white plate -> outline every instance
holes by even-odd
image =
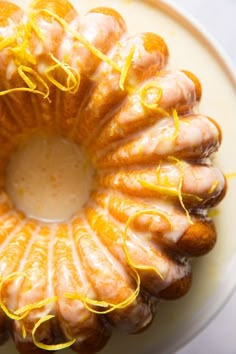
[[[195,21],[166,1],[154,0],[88,0],[72,0],[81,13],[93,7],[104,6],[114,7],[121,13],[127,22],[130,33],[149,31],[156,32],[165,38],[170,50],[170,64],[175,67],[192,71],[199,77],[203,87],[203,95],[200,106],[200,112],[213,117],[219,122],[223,133],[223,144],[216,156],[216,162],[226,173],[236,171],[236,121],[235,117],[236,107],[236,77],[228,60],[212,39],[202,31]],[[156,319],[150,328],[144,333],[134,336],[128,336],[116,333],[101,354],[119,354],[123,352],[131,354],[156,354],[173,353],[197,334],[213,317],[226,302],[236,286],[236,278],[232,270],[236,268],[236,237],[231,233],[236,231],[236,220],[234,207],[236,199],[236,181],[232,179],[229,183],[228,194],[219,207],[219,214],[215,219],[218,232],[218,241],[216,247],[210,254],[195,261],[193,273],[193,286],[188,295],[182,299],[174,302],[161,303]],[[0,353],[16,353],[13,343],[8,343],[0,348]],[[73,352],[69,350],[63,350],[60,354],[68,354]],[[27,4],[29,0],[24,0]]]

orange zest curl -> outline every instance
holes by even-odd
[[[0,48],[0,50],[2,50],[8,47],[11,47],[14,43],[15,45],[16,36],[17,35],[7,38],[2,39],[1,37]]]
[[[50,303],[53,303],[57,301],[57,297],[56,296],[49,298],[47,298],[38,302],[26,305],[19,309],[12,312],[7,307],[3,302],[2,299],[2,293],[4,284],[10,281],[12,281],[20,277],[27,279],[31,284],[32,282],[27,273],[21,272],[14,272],[1,279],[0,286],[0,307],[6,315],[9,318],[14,320],[19,321],[23,319],[33,310],[41,308]]]
[[[54,303],[58,300],[57,296],[53,296],[55,297],[47,298],[45,299],[32,304],[28,304],[21,308],[15,311],[16,316],[17,315],[24,314],[24,317],[29,314],[32,310],[39,309],[49,304],[50,303]]]
[[[76,341],[76,339],[74,339],[65,343],[60,344],[50,345],[44,344],[40,342],[36,339],[36,333],[38,328],[44,323],[55,317],[54,315],[47,315],[38,320],[38,321],[35,325],[32,331],[32,336],[34,344],[39,348],[44,350],[53,351],[61,350],[69,347],[75,343]]]
[[[21,277],[28,279],[30,282],[30,280],[27,274],[23,272],[13,272],[7,276],[2,278],[0,284],[0,307],[7,317],[11,319],[19,321],[19,320],[23,319],[26,315],[25,313],[17,314],[8,309],[6,305],[4,303],[2,299],[2,295],[4,284],[15,279]]]
[[[161,185],[150,183],[144,180],[140,179],[138,181],[142,187],[150,190],[155,191],[160,194],[166,195],[172,197],[179,197],[179,189],[177,189],[177,188],[167,184],[163,186]],[[186,198],[190,198],[194,199],[199,202],[203,200],[199,197],[195,195],[181,192],[181,195]]]
[[[26,87],[16,87],[0,91],[0,96],[16,92],[28,92],[42,95],[44,99],[49,97],[49,86],[43,77],[44,75],[48,81],[62,91],[74,94],[78,91],[80,83],[80,75],[77,69],[72,67],[68,64],[59,60],[49,53],[49,55],[55,64],[47,67],[43,73],[41,74],[36,71],[36,66],[37,64],[35,56],[31,53],[30,46],[31,37],[34,32],[41,41],[45,41],[45,38],[36,24],[35,20],[38,13],[42,13],[50,16],[62,26],[72,37],[83,45],[94,55],[99,59],[108,64],[115,70],[121,73],[120,84],[121,88],[124,86],[129,68],[129,60],[133,54],[131,53],[127,60],[127,64],[123,70],[111,59],[94,46],[82,36],[70,27],[66,21],[56,14],[46,9],[37,10],[31,9],[27,23],[19,25],[16,29],[16,33],[10,37],[2,40],[0,43],[0,50],[7,48],[14,54],[14,62],[20,77],[26,85]],[[57,77],[61,77],[64,82],[60,82]],[[35,69],[32,68],[33,65]]]
[[[42,308],[50,303],[55,303],[58,299],[56,296],[42,300],[36,303],[28,304],[21,308],[13,312],[9,310],[2,300],[2,293],[4,284],[17,278],[21,277],[25,278],[31,282],[31,280],[27,274],[23,272],[14,272],[5,277],[1,279],[0,286],[0,307],[7,317],[13,320],[18,321],[22,332],[22,337],[25,338],[27,334],[26,331],[23,319],[27,317],[31,311]],[[76,339],[70,341],[65,343],[53,345],[47,345],[39,342],[36,338],[36,332],[40,325],[56,316],[53,315],[46,315],[36,322],[32,331],[32,338],[34,343],[37,347],[45,350],[52,351],[64,349],[69,347],[75,343]]]
[[[23,80],[32,92],[36,92],[41,94],[45,96],[43,97],[46,98],[49,96],[49,88],[47,84],[40,76],[36,71],[31,68],[27,66],[20,65],[18,68],[18,73],[19,75]],[[45,88],[45,92],[44,92],[40,90],[36,90],[37,84],[38,86],[37,82],[42,85]],[[27,74],[30,74],[36,81],[36,82],[31,79]]]
[[[46,14],[50,16],[54,19],[71,35],[82,44],[93,54],[101,60],[107,63],[113,67],[116,71],[121,72],[121,69],[117,64],[104,54],[98,49],[93,46],[93,45],[77,32],[71,28],[70,27],[66,21],[56,14],[48,10],[44,9],[41,9],[36,11],[36,13],[42,13]]]
[[[151,110],[155,113],[160,114],[163,116],[169,116],[169,114],[166,110],[161,107],[159,103],[160,103],[162,97],[163,91],[162,87],[158,85],[159,84],[155,81],[149,81],[141,88],[139,92],[140,100],[141,104],[146,108]]]
[[[134,268],[134,277],[136,281],[136,288],[127,299],[117,304],[114,304],[106,301],[100,300],[91,299],[84,295],[69,293],[65,293],[64,296],[65,297],[69,299],[81,301],[84,305],[86,309],[88,309],[91,313],[102,315],[107,314],[115,310],[125,308],[127,307],[134,302],[139,294],[140,290],[141,280],[140,282],[140,277],[136,270]],[[105,308],[105,310],[97,310],[98,307]]]
[[[51,83],[62,91],[67,92],[74,94],[78,91],[80,83],[80,76],[77,71],[77,70],[67,64],[60,61],[53,56],[53,54],[50,54],[51,57],[56,64],[51,66],[45,70],[45,75],[47,78]],[[65,81],[66,81],[66,86],[62,83],[61,83],[54,77],[53,73],[57,71],[57,69],[61,69],[60,75],[61,74],[65,74],[67,77]]]
[[[171,160],[175,162],[180,171],[180,177],[179,182],[177,187],[170,184],[170,183],[167,177],[162,186],[160,183],[160,163],[156,170],[157,174],[157,184],[151,183],[147,181],[140,179],[138,179],[138,181],[142,187],[166,196],[173,197],[178,197],[180,204],[184,210],[188,219],[191,225],[193,223],[187,208],[186,207],[183,200],[183,197],[189,199],[193,199],[199,202],[203,201],[202,200],[199,196],[187,193],[183,193],[182,190],[183,183],[184,179],[184,162],[174,157],[169,157],[169,160]],[[214,186],[215,189],[218,186]]]
[[[136,287],[130,295],[124,300],[117,304],[112,303],[104,300],[98,300],[90,298],[85,294],[71,293],[64,293],[64,297],[68,299],[81,301],[84,305],[86,309],[92,313],[96,314],[101,315],[107,314],[115,310],[125,308],[132,304],[135,301],[139,294],[140,290],[141,280],[140,282],[140,277],[136,269],[133,269],[133,273],[132,275],[134,278],[136,283]],[[86,237],[86,234],[80,234],[79,238],[82,239],[80,238]],[[101,310],[97,309],[99,308],[103,308]]]
[[[138,211],[131,216],[129,218],[126,223],[125,228],[123,235],[123,246],[127,261],[127,262],[131,269],[137,272],[137,270],[152,270],[162,279],[164,278],[163,277],[159,270],[155,267],[153,266],[137,264],[133,261],[128,249],[127,243],[128,233],[130,226],[134,220],[136,218],[142,215],[152,215],[161,216],[165,218],[169,224],[172,230],[173,226],[170,220],[167,215],[163,212],[159,211],[156,209],[143,209],[145,210]]]
[[[175,161],[177,166],[179,167],[181,175],[180,178],[178,188],[178,195],[179,201],[182,207],[186,214],[187,218],[188,219],[190,224],[193,224],[193,222],[191,218],[188,210],[185,205],[183,200],[182,189],[184,178],[184,163],[180,160],[174,157],[169,157],[169,159]]]

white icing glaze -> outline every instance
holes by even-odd
[[[160,106],[166,108],[173,107],[180,102],[184,101],[188,104],[194,102],[196,99],[195,86],[192,80],[189,79],[183,72],[176,70],[172,70],[165,72],[158,78],[157,76],[157,83],[162,87],[163,93],[160,102],[159,101]]]

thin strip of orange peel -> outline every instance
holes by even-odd
[[[26,305],[19,309],[11,312],[3,302],[2,297],[3,286],[4,286],[6,282],[12,281],[20,277],[22,277],[26,279],[32,283],[32,282],[27,273],[23,272],[14,272],[2,278],[0,284],[0,307],[7,316],[11,319],[19,321],[25,318],[32,310],[41,308],[50,303],[56,302],[57,301],[57,297],[56,296],[39,301],[38,302]]]
[[[140,277],[136,269],[133,269],[133,273],[132,275],[135,280],[136,284],[136,287],[132,293],[124,300],[117,304],[102,300],[97,300],[90,298],[87,296],[83,294],[69,293],[64,293],[64,296],[69,299],[74,300],[78,300],[82,302],[87,309],[91,312],[95,314],[100,314],[102,315],[107,314],[117,309],[127,308],[126,307],[133,303],[138,296],[140,291],[140,286],[141,284]],[[82,234],[79,238],[86,237],[86,234]],[[104,309],[98,310],[99,307]]]
[[[163,212],[156,209],[145,209],[136,212],[128,218],[127,222],[126,223],[123,235],[123,246],[127,261],[128,265],[134,270],[152,270],[162,279],[164,279],[163,276],[157,268],[157,267],[146,265],[138,264],[133,261],[128,249],[127,243],[128,233],[130,227],[133,221],[138,217],[144,215],[149,215],[160,216],[164,218],[168,223],[170,226],[171,230],[173,229],[173,225],[170,220],[166,213]]]
[[[36,338],[36,333],[39,327],[44,323],[56,317],[53,315],[47,315],[38,320],[34,327],[32,331],[32,336],[35,346],[41,349],[49,351],[55,351],[65,349],[69,347],[75,343],[76,341],[76,339],[74,339],[65,343],[59,344],[49,345],[39,342]]]
[[[22,337],[25,338],[26,336],[26,330],[24,324],[22,320],[28,316],[31,311],[42,308],[50,303],[55,303],[58,299],[56,296],[39,301],[35,303],[25,305],[25,306],[13,312],[9,310],[2,300],[2,293],[3,285],[7,282],[14,280],[19,277],[25,278],[31,282],[30,278],[26,273],[22,272],[14,272],[1,279],[0,286],[0,307],[6,315],[7,317],[11,319],[19,322],[22,332]],[[58,344],[54,345],[47,345],[38,341],[36,338],[36,333],[37,329],[41,326],[41,324],[55,317],[54,315],[46,315],[36,322],[32,331],[32,338],[35,345],[39,348],[50,351],[54,351],[64,349],[69,347],[75,343],[76,339],[74,339],[65,343]]]
[[[203,200],[199,196],[182,192],[182,188],[184,179],[184,162],[174,157],[169,156],[168,159],[175,162],[178,167],[180,170],[180,177],[179,182],[177,188],[169,185],[164,186],[152,183],[147,182],[147,181],[140,179],[138,181],[142,187],[148,189],[152,191],[155,191],[161,194],[170,196],[171,197],[178,197],[180,203],[185,212],[190,224],[193,224],[189,212],[184,203],[183,199],[184,198],[182,197],[195,199],[195,200],[200,202]],[[160,167],[157,168],[157,173],[160,173]],[[159,178],[158,176],[157,181],[158,183]]]
[[[166,214],[156,209],[144,209],[135,213],[127,220],[123,234],[123,248],[126,258],[127,263],[132,271],[132,275],[136,282],[136,288],[132,294],[126,299],[118,304],[114,304],[106,301],[92,299],[80,294],[66,293],[64,295],[66,298],[74,300],[80,300],[89,311],[96,314],[107,314],[115,310],[125,308],[134,302],[138,295],[139,295],[141,282],[140,277],[138,270],[152,270],[162,279],[164,279],[162,275],[156,267],[152,266],[136,264],[132,259],[127,246],[128,231],[134,219],[142,215],[151,215],[162,216],[169,223],[171,230],[173,226],[170,220]],[[96,307],[107,308],[104,310],[97,310]]]

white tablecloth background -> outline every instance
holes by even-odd
[[[195,17],[195,18],[206,30],[210,34],[215,38],[231,59],[231,60],[236,68],[236,0],[172,0],[176,5],[186,10]],[[236,294],[235,292],[230,300],[208,327],[204,330],[193,340],[176,354],[236,354]],[[236,268],[235,270],[235,278],[236,276]]]

